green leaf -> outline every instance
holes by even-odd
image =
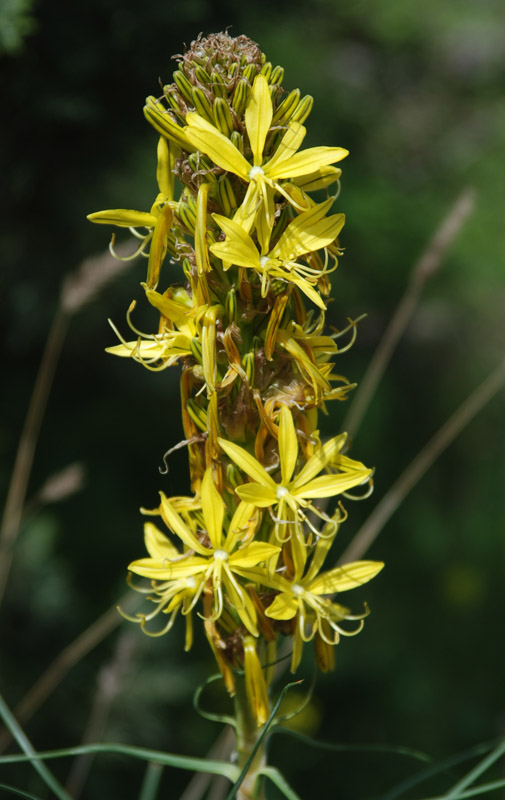
[[[40,755],[36,752],[17,721],[0,694],[0,716],[25,755],[20,757],[21,760],[28,761],[32,763],[33,768],[37,771],[41,778],[59,800],[71,800],[70,796],[44,764],[40,762]]]
[[[336,752],[379,753],[383,753],[394,754],[413,758],[422,761],[429,762],[432,760],[430,756],[424,752],[402,746],[390,745],[356,745],[327,742],[315,740],[297,731],[291,729],[280,727],[276,727],[271,733],[286,735],[296,739],[305,745],[317,749]],[[380,800],[386,800],[385,797]]]
[[[283,794],[289,800],[302,800],[289,785],[280,771],[273,767],[265,767],[260,773],[271,780],[274,784]]]
[[[0,764],[17,763],[33,761],[34,765],[40,761],[57,758],[68,757],[85,754],[96,754],[103,753],[123,755],[154,762],[160,764],[190,771],[207,773],[224,776],[231,781],[236,781],[239,774],[238,767],[230,763],[211,759],[184,756],[175,754],[162,752],[134,746],[111,743],[103,744],[95,743],[87,745],[42,752],[31,755],[6,755],[0,756]],[[72,800],[65,792],[65,800]]]
[[[221,673],[216,673],[203,682],[196,690],[193,696],[193,706],[199,715],[208,720],[230,725],[235,728],[236,722],[235,717],[230,716],[230,715],[216,714],[209,712],[203,710],[200,704],[200,697],[207,685],[218,680],[223,680],[223,677]]]
[[[139,800],[155,800],[163,772],[163,766],[155,763],[149,763],[147,766],[139,797]]]
[[[471,789],[460,792],[453,796],[451,793],[450,797],[454,797],[454,800],[461,800],[490,792],[505,786],[505,779],[500,780],[478,785]],[[450,795],[441,795],[439,796],[427,799],[428,800],[447,800]]]
[[[497,745],[503,742],[502,737],[498,740],[481,743],[471,748],[436,762],[398,784],[380,798],[380,800],[396,800],[412,788],[428,780],[434,776],[444,772],[457,765],[489,751]]]
[[[449,792],[444,796],[444,800],[458,800],[458,798],[465,796],[472,796],[462,792],[473,783],[494,763],[505,753],[505,739],[504,739],[483,759],[459,781],[455,784]]]
[[[4,784],[0,784],[0,789],[6,790],[6,791],[19,797],[28,798],[28,800],[41,800],[41,798],[18,789],[18,788],[8,785]]]

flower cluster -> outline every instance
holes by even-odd
[[[182,417],[189,460],[192,496],[161,499],[159,507],[146,513],[160,517],[167,530],[163,532],[150,520],[145,526],[146,557],[129,564],[130,573],[150,579],[149,597],[154,609],[135,618],[147,632],[158,613],[166,620],[153,635],[168,631],[179,612],[186,619],[186,650],[192,645],[192,611],[197,611],[230,693],[234,691],[234,669],[244,668],[251,707],[260,725],[268,715],[267,682],[279,639],[293,637],[292,670],[297,669],[305,642],[313,641],[317,664],[325,671],[334,665],[334,647],[341,637],[358,633],[369,610],[355,616],[332,596],[367,583],[383,568],[381,562],[361,561],[326,570],[322,569],[345,513],[340,501],[332,514],[326,512],[327,498],[345,497],[352,488],[370,484],[372,471],[347,455],[345,433],[321,443],[318,428],[318,413],[330,399],[343,400],[353,386],[335,370],[332,358],[344,350],[336,341],[345,332],[355,335],[354,321],[343,332],[324,333],[326,304],[330,289],[328,274],[337,267],[344,214],[331,212],[341,172],[337,165],[348,153],[340,147],[302,147],[313,98],[282,89],[283,68],[272,66],[250,39],[219,34],[197,39],[180,59],[173,83],[164,87],[162,98],[148,97],[144,114],[160,136],[157,151],[157,195],[149,212],[119,208],[90,214],[91,221],[128,228],[139,241],[135,254],[147,258],[146,299],[160,314],[156,331],[140,335],[127,316],[136,337],[109,348],[110,353],[130,358],[157,372],[177,363],[181,366]]]

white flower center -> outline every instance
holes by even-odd
[[[295,596],[300,596],[303,592],[303,587],[300,586],[296,584],[295,583],[292,587],[292,591]]]
[[[226,551],[222,550],[216,550],[214,553],[214,560],[219,561],[224,561],[228,560],[229,555]]]
[[[194,577],[188,577],[186,580],[186,587],[189,589],[195,589],[197,585],[196,581]]]
[[[256,176],[260,175],[264,175],[264,170],[259,166],[253,166],[250,171],[249,174],[250,179],[253,180]]]
[[[264,270],[269,261],[269,258],[266,256],[262,256],[260,259],[260,268]]]
[[[287,495],[289,495],[289,489],[282,485],[277,487],[276,496],[279,500]]]

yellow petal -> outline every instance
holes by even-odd
[[[194,111],[186,115],[187,127],[183,129],[185,136],[194,147],[209,156],[215,164],[228,171],[232,172],[247,181],[251,166],[227,137],[222,134],[211,124]]]
[[[345,214],[340,214],[325,216],[334,201],[330,197],[327,201],[304,212],[289,224],[270,255],[285,261],[294,260],[303,254],[321,249],[333,243],[340,232],[345,222]]]
[[[180,321],[188,322],[186,315],[188,310],[187,306],[148,288],[145,291],[146,297],[150,303],[161,312],[161,314],[175,324],[182,322]]]
[[[313,480],[296,490],[292,489],[292,494],[306,499],[312,499],[335,496],[355,486],[362,484],[372,474],[372,470],[365,470],[363,471],[349,472],[332,475],[322,476]]]
[[[263,168],[268,177],[271,177],[271,173],[284,161],[288,160],[297,152],[301,145],[306,134],[306,128],[298,122],[294,122],[288,128],[280,142],[273,156]]]
[[[160,270],[167,251],[168,241],[168,235],[170,231],[173,213],[171,207],[166,205],[160,210],[160,214],[155,226],[151,242],[148,263],[147,276],[146,283],[151,288],[156,286],[158,282]]]
[[[249,530],[249,523],[255,513],[255,506],[249,503],[241,502],[237,507],[230,523],[224,547],[227,552],[231,553],[234,549],[238,541],[244,538],[247,534]]]
[[[377,575],[384,566],[384,562],[368,561],[359,561],[350,563],[321,574],[312,581],[308,590],[313,593],[319,595],[331,594],[335,592],[345,591],[359,586],[369,581]]]
[[[205,313],[203,319],[201,340],[202,348],[202,358],[204,378],[206,383],[208,398],[212,395],[215,389],[216,374],[217,370],[216,353],[216,322],[220,308],[219,306],[211,306]]]
[[[254,636],[258,636],[256,620],[257,620],[256,610],[253,603],[246,590],[241,587],[236,581],[231,572],[225,565],[223,576],[223,584],[233,606],[247,630]]]
[[[95,223],[104,224],[109,224],[121,227],[143,227],[152,228],[156,225],[157,217],[152,214],[129,209],[111,209],[97,212],[87,215],[87,219]]]
[[[296,185],[303,189],[305,192],[310,191],[314,191],[326,188],[340,178],[342,173],[342,169],[332,166],[326,166],[321,168],[313,173],[304,176],[295,180]]]
[[[253,241],[246,231],[235,221],[218,214],[214,214],[213,217],[221,229],[226,235],[226,240],[223,242],[219,242],[210,246],[210,251],[224,262],[244,267],[250,267],[259,269],[260,263],[260,257],[257,249]]]
[[[303,176],[316,170],[323,166],[339,161],[348,155],[348,151],[342,148],[321,146],[307,149],[298,153],[287,159],[281,161],[278,165],[268,169],[268,175],[271,179],[294,178]]]
[[[206,226],[207,214],[207,199],[210,186],[206,183],[202,182],[198,188],[195,240],[195,256],[198,274],[201,275],[205,272],[211,271],[207,245],[207,230]]]
[[[163,534],[151,521],[144,524],[144,540],[146,548],[150,556],[155,559],[161,559],[165,558],[169,559],[179,558],[181,554],[165,534]]]
[[[260,74],[255,78],[246,108],[245,113],[245,123],[254,160],[254,165],[261,165],[265,140],[271,124],[273,112],[268,82],[264,76]]]
[[[179,515],[172,507],[169,501],[163,493],[160,493],[161,501],[160,512],[163,519],[169,529],[176,533],[188,548],[194,550],[202,555],[209,555],[209,550],[200,543],[194,534]]]
[[[275,555],[279,553],[280,547],[263,542],[255,541],[236,551],[230,556],[229,561],[230,567],[244,569],[257,566],[259,564],[267,561]]]
[[[171,200],[173,199],[174,181],[174,173],[175,157],[174,148],[164,136],[160,136],[158,143],[157,154],[157,181],[160,192]]]
[[[145,558],[134,561],[128,565],[128,570],[135,574],[155,580],[169,580],[185,576],[190,577],[202,572],[208,568],[208,561],[205,559],[189,559],[185,561],[177,562],[168,562],[167,559],[159,559]]]
[[[319,474],[340,452],[347,438],[347,434],[343,433],[336,437],[334,437],[327,442],[310,458],[297,476],[293,484],[293,489],[300,488]]]
[[[249,182],[249,184],[243,202],[234,215],[233,220],[243,228],[248,233],[249,233],[255,221],[258,210],[260,204],[259,197],[258,181],[254,180]]]
[[[254,480],[262,485],[271,489],[275,492],[277,488],[277,485],[259,462],[243,448],[225,439],[219,438],[219,444],[226,454],[248,475]]]
[[[270,606],[266,609],[265,614],[273,619],[284,620],[292,619],[296,614],[298,610],[298,601],[291,595],[287,593],[280,593],[274,600]]]
[[[318,293],[306,280],[295,273],[280,269],[269,270],[272,277],[275,277],[293,284],[299,288],[305,295],[321,309],[326,310],[326,305]]]
[[[274,504],[277,500],[275,488],[267,487],[259,483],[247,483],[236,488],[236,494],[245,502],[253,505],[257,507],[268,507]]]
[[[208,534],[214,549],[220,549],[222,545],[222,533],[224,513],[224,503],[214,484],[211,467],[205,473],[202,481],[201,492],[202,510]]]
[[[296,465],[298,454],[298,445],[295,428],[291,412],[286,406],[282,406],[280,413],[279,432],[279,437],[278,441],[281,466],[281,479],[284,486],[289,483]]]

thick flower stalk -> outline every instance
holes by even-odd
[[[356,336],[354,321],[344,331],[324,333],[330,274],[342,256],[338,238],[346,218],[333,208],[346,150],[339,147],[302,147],[313,98],[282,89],[283,68],[273,67],[250,39],[219,34],[197,39],[180,59],[173,83],[165,86],[161,98],[148,97],[144,114],[159,135],[156,177],[158,190],[150,210],[115,209],[90,214],[91,221],[129,229],[139,243],[134,255],[146,257],[145,297],[159,317],[151,332],[138,333],[131,318],[135,302],[126,315],[134,337],[116,331],[120,343],[108,348],[110,353],[129,358],[156,372],[177,364],[181,370],[182,418],[188,455],[192,496],[160,499],[159,507],[145,513],[162,518],[163,531],[150,520],[144,525],[147,556],[128,565],[131,574],[150,580],[150,590],[139,584],[154,607],[134,619],[155,636],[171,628],[179,612],[186,620],[186,650],[193,640],[193,610],[199,617],[230,694],[240,697],[239,716],[261,727],[269,715],[268,686],[279,643],[292,638],[292,672],[299,666],[304,646],[313,641],[315,659],[324,672],[334,665],[334,646],[345,636],[360,632],[368,609],[356,614],[333,598],[372,579],[384,565],[366,560],[324,570],[323,565],[346,513],[341,500],[357,487],[369,488],[373,471],[346,454],[346,437],[343,433],[321,442],[317,416],[330,400],[343,400],[354,386],[334,369],[333,359],[350,346],[337,344],[342,335]],[[261,797],[255,776],[252,782],[243,797]]]

